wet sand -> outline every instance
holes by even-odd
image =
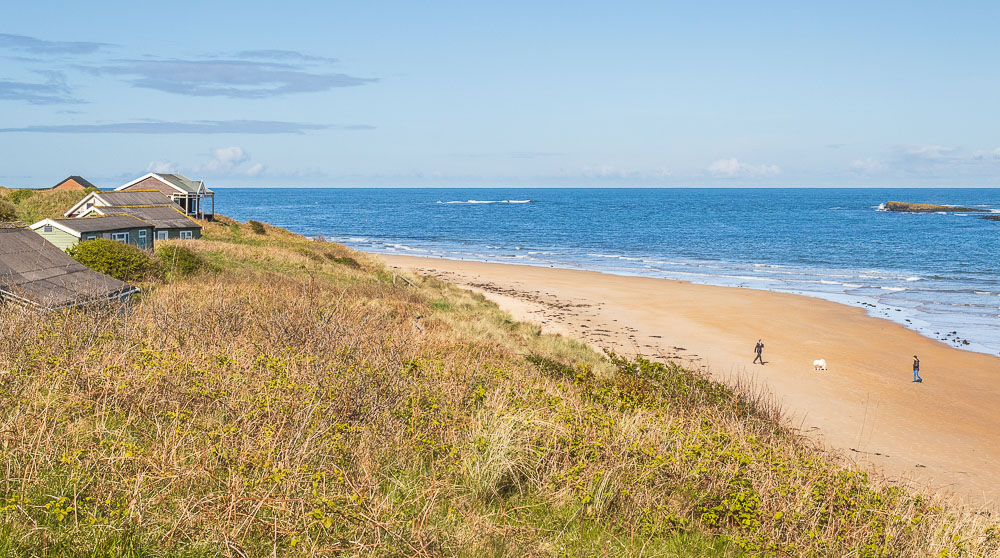
[[[517,319],[540,323],[545,331],[580,338],[594,346],[661,359],[675,359],[687,365],[704,368],[719,379],[746,374],[773,393],[798,429],[863,465],[876,467],[897,480],[940,492],[950,492],[972,504],[1000,502],[1000,358],[953,348],[888,321],[868,316],[865,310],[809,297],[738,288],[708,286],[661,279],[619,276],[586,271],[387,255],[379,255],[388,265],[437,277],[484,294]],[[919,355],[924,383],[912,383],[911,363],[913,354]],[[752,364],[756,339],[763,339],[765,365]],[[828,371],[814,371],[813,360],[826,359]]]

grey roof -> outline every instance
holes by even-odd
[[[51,188],[55,188],[70,180],[74,180],[78,183],[85,188],[97,188],[96,186],[87,180],[80,176],[76,175],[72,175],[61,181]]]
[[[49,309],[55,309],[115,299],[136,291],[131,285],[87,268],[28,228],[0,228],[0,297],[7,297]]]
[[[180,174],[173,174],[157,173],[157,176],[186,192],[194,194],[198,193],[201,183],[190,179]],[[212,194],[213,192],[206,188],[206,193]]]
[[[201,228],[200,224],[186,216],[174,203],[161,206],[139,206],[133,207],[111,206],[95,208],[105,215],[127,215],[143,221],[152,225],[157,229],[188,229]]]
[[[138,228],[149,228],[153,226],[149,223],[128,215],[109,215],[70,219],[53,219],[53,221],[72,230],[82,233],[91,232],[99,232]]]
[[[110,205],[115,206],[163,205],[175,203],[169,197],[158,191],[154,190],[125,190],[123,191],[110,191],[97,193],[96,196],[105,201]]]

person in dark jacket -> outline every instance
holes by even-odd
[[[756,345],[754,351],[755,349],[756,356],[753,363],[756,364],[758,359],[763,366],[765,364],[762,357],[762,352],[764,345],[760,339],[759,339]]]
[[[913,382],[922,383],[922,379],[919,374],[919,370],[920,362],[918,357],[915,354],[913,357]]]

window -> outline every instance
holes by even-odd
[[[50,233],[53,231],[53,227],[50,225],[44,225],[43,230],[46,233]]]
[[[129,237],[129,232],[120,232],[111,234],[111,239],[117,241],[128,243]]]
[[[183,239],[192,239],[193,235],[192,231],[180,231],[180,238]]]
[[[156,239],[159,240],[168,240],[168,231],[164,230],[158,230],[160,231],[156,231]]]
[[[86,240],[94,240],[96,239],[96,235],[87,235]]]
[[[140,230],[138,234],[139,238],[144,239],[145,239],[147,235],[147,231],[143,229],[144,230]]]

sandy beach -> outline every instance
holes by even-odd
[[[717,378],[748,375],[775,395],[797,428],[859,463],[884,470],[891,477],[938,491],[951,492],[967,502],[996,504],[1000,496],[1000,358],[953,348],[888,321],[868,316],[864,310],[809,297],[738,288],[706,286],[661,279],[619,276],[587,271],[388,255],[379,255],[391,266],[433,276],[482,293],[518,319],[541,323],[543,330],[583,339],[595,347],[677,361],[706,369]],[[912,355],[920,355],[923,384],[912,383]],[[763,339],[765,365],[752,364],[756,339]],[[828,371],[814,371],[812,362],[823,357],[828,363]]]

